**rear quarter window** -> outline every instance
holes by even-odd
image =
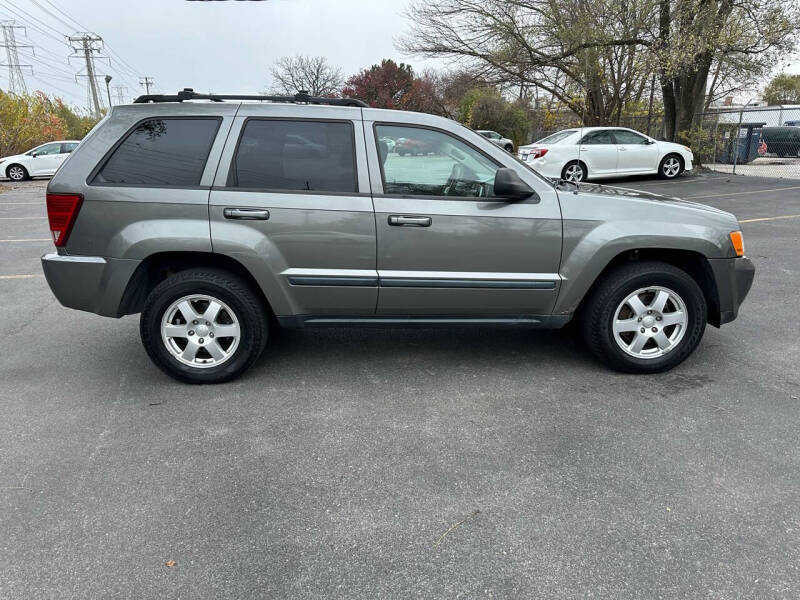
[[[206,118],[177,118],[149,119],[137,125],[112,152],[92,180],[92,184],[112,184],[142,186],[156,185],[195,186],[199,184],[210,151],[221,121],[220,117]]]

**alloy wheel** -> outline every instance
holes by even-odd
[[[197,368],[207,368],[219,366],[233,356],[241,340],[241,330],[238,318],[230,307],[220,300],[208,295],[196,294],[180,298],[173,302],[165,312],[161,324],[161,337],[166,348],[172,357],[186,365]]]
[[[25,176],[25,172],[23,168],[15,165],[9,168],[8,173],[9,178],[14,181],[22,181]]]
[[[683,338],[688,326],[688,317],[686,305],[681,297],[674,291],[662,286],[654,286],[639,289],[630,294],[620,303],[615,312],[612,327],[614,340],[624,352],[636,358],[651,359],[660,357],[675,349]]]
[[[583,168],[578,164],[570,164],[565,170],[565,175],[564,180],[572,182],[579,182],[583,180],[584,174]]]
[[[662,170],[665,176],[670,178],[674,177],[678,175],[680,171],[680,162],[676,157],[671,157],[666,159],[663,165]]]

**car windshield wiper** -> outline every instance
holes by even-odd
[[[579,183],[574,181],[564,179],[564,178],[559,177],[556,182],[555,186],[558,187],[562,186],[562,184],[571,184],[575,186],[575,192],[576,194],[579,190]]]

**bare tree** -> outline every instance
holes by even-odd
[[[272,88],[275,93],[292,95],[303,89],[313,96],[328,97],[340,95],[344,80],[341,69],[330,65],[326,58],[320,56],[310,57],[297,55],[292,57],[288,56],[278,59],[270,70],[273,81]]]

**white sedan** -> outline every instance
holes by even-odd
[[[47,176],[52,176],[78,144],[79,140],[66,140],[45,143],[21,154],[0,158],[0,174],[5,176],[14,181],[22,181],[32,177]]]
[[[693,153],[687,146],[675,143],[660,141],[630,129],[609,127],[584,127],[560,131],[534,143],[519,148],[517,157],[543,175],[555,179],[559,178],[570,181],[580,181],[592,178],[605,178],[644,174],[657,174],[668,179],[676,178],[681,172],[691,170],[693,166]]]

